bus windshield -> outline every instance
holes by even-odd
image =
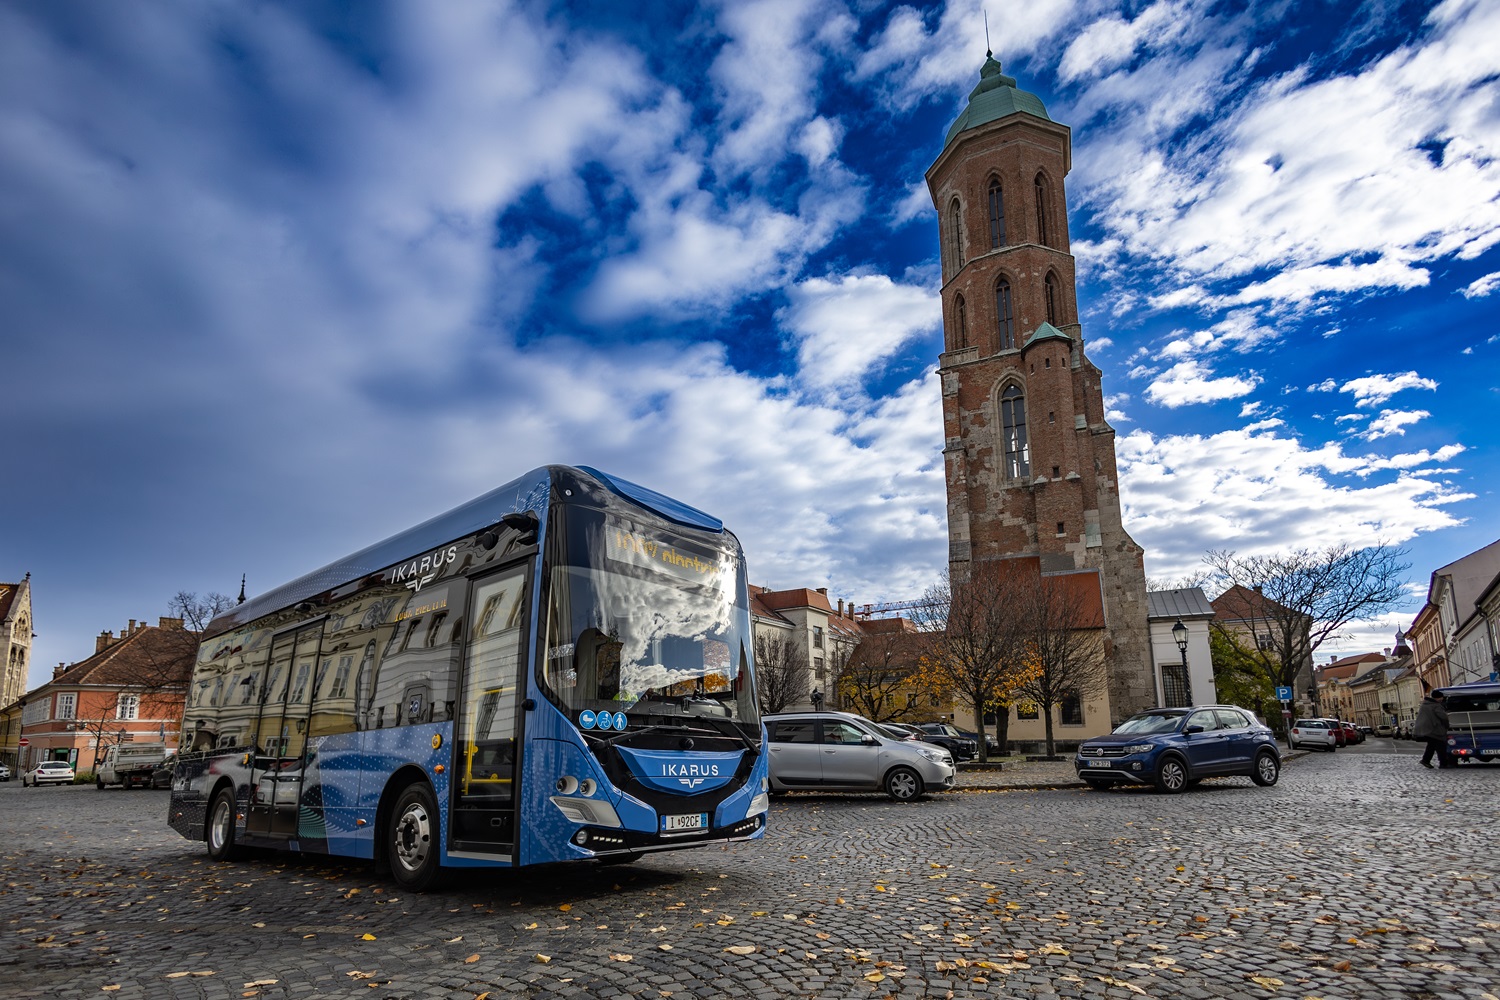
[[[739,551],[711,545],[618,513],[564,507],[553,514],[568,521],[555,536],[564,540],[551,572],[544,683],[565,713],[626,713],[634,722],[649,723],[652,717],[693,716],[759,725],[749,665],[748,617]]]

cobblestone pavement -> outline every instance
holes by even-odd
[[[439,895],[406,895],[362,864],[280,856],[221,866],[165,827],[166,792],[0,786],[0,997],[196,998],[338,996],[372,998],[648,997],[1267,998],[1495,999],[1500,993],[1500,896],[1495,879],[1500,767],[1425,771],[1409,755],[1340,753],[1292,759],[1277,786],[1261,790],[1245,779],[1212,780],[1179,796],[1072,788],[963,790],[904,805],[875,796],[794,795],[774,800],[771,831],[763,842],[660,856],[626,867],[578,866],[472,876]]]

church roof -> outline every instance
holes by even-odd
[[[1071,338],[1050,323],[1044,321],[1027,340],[1024,347],[1040,341],[1050,339],[1060,339],[1071,342]]]
[[[1019,112],[1023,112],[1051,121],[1040,98],[1018,88],[1016,79],[1004,74],[1000,63],[989,53],[980,72],[981,80],[970,93],[968,105],[950,127],[945,138],[944,146],[950,145],[960,133]]]

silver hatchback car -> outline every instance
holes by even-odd
[[[768,733],[770,785],[772,794],[794,790],[883,791],[897,801],[912,801],[932,789],[947,790],[955,784],[955,766],[948,750],[919,741],[894,739],[875,723],[859,715],[840,712],[809,712],[766,715],[763,719]]]

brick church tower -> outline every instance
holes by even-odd
[[[989,55],[965,110],[947,131],[943,150],[925,174],[940,225],[944,346],[939,368],[943,398],[951,576],[966,579],[972,560],[1019,558],[1036,559],[1043,573],[1096,572],[1104,610],[1111,675],[1110,714],[1117,720],[1155,704],[1142,550],[1123,529],[1112,428],[1105,419],[1100,370],[1086,357],[1075,297],[1075,262],[1069,251],[1064,179],[1071,166],[1070,129],[1050,119],[1039,97],[1021,90]]]

